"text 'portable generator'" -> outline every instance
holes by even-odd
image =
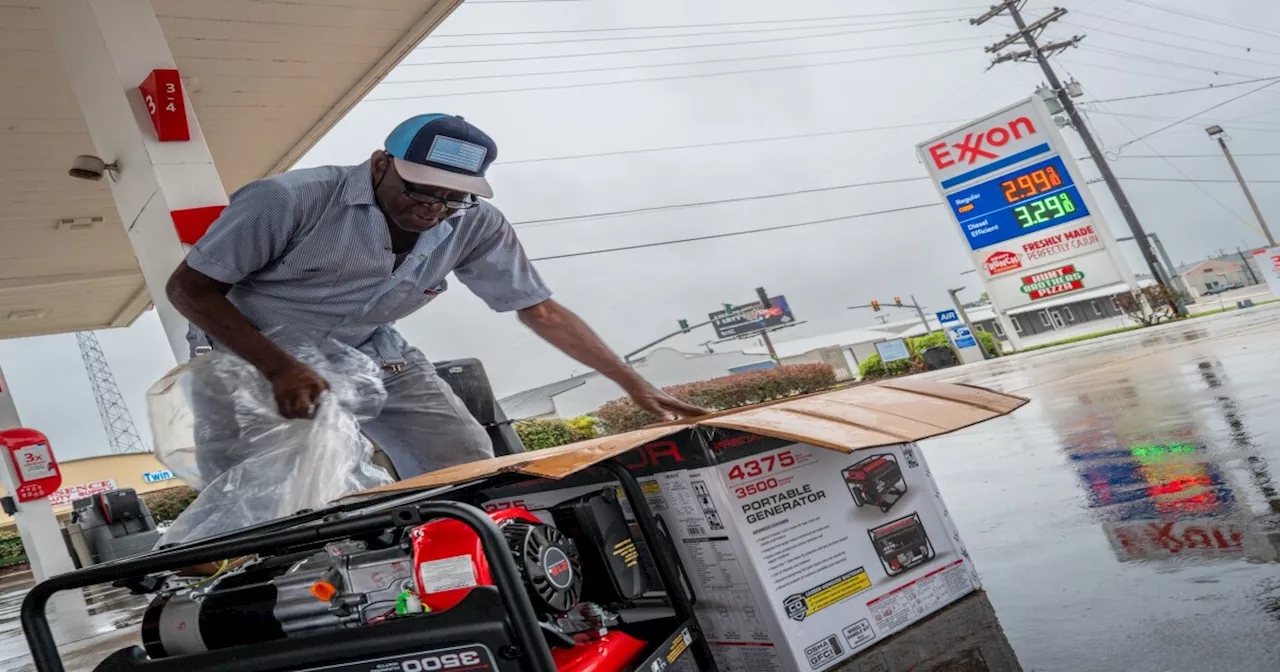
[[[886,572],[890,576],[895,576],[932,560],[935,556],[935,551],[918,514],[914,513],[868,531],[869,536]]]
[[[845,482],[857,506],[861,507],[869,504],[877,507],[883,512],[887,512],[907,493],[907,485],[901,468],[895,456],[888,454],[877,454],[867,458],[842,471]]]

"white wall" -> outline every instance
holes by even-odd
[[[740,353],[692,354],[684,353],[668,348],[661,348],[652,352],[642,361],[634,365],[636,370],[649,381],[659,387],[699,381],[729,375],[732,368],[757,363],[766,358]],[[558,415],[563,418],[570,418],[594,411],[607,402],[626,395],[614,382],[597,375],[582,385],[555,396],[553,400]]]

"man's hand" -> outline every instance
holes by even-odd
[[[314,417],[320,395],[329,389],[327,381],[310,368],[300,362],[294,361],[266,375],[271,383],[280,414],[288,419],[308,419]]]
[[[642,381],[643,385],[634,391],[628,392],[632,400],[642,409],[659,420],[664,422],[682,418],[688,418],[706,415],[709,411],[683,402],[646,382]]]

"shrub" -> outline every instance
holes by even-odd
[[[668,387],[665,391],[680,400],[713,411],[724,410],[829,389],[836,381],[833,369],[827,364],[801,364],[736,374],[719,378]],[[605,433],[611,434],[637,429],[653,423],[656,419],[643,411],[627,397],[606,403],[596,414]]]
[[[596,420],[588,415],[568,420],[554,419],[537,419],[521,421],[514,424],[514,428],[527,450],[535,450],[557,446],[597,437]]]
[[[1116,302],[1129,319],[1141,326],[1153,326],[1162,322],[1172,321],[1178,317],[1174,304],[1185,299],[1181,293],[1162,285],[1152,285],[1133,291],[1115,295]]]
[[[27,558],[20,536],[16,531],[10,531],[6,532],[0,532],[0,567],[5,567],[26,562]]]
[[[170,522],[175,520],[197,497],[198,491],[188,486],[178,486],[140,494],[141,499],[145,502],[157,523]]]

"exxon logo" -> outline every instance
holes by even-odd
[[[1022,116],[1012,120],[1006,125],[996,125],[983,132],[968,132],[959,142],[951,143],[943,141],[930,146],[928,152],[938,171],[958,164],[973,165],[981,159],[991,160],[1001,158],[998,149],[1013,141],[1034,135],[1038,132],[1030,118]]]

